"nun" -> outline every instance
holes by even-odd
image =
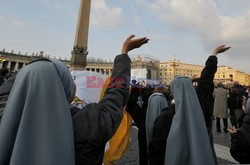
[[[202,164],[205,165],[211,165],[216,164],[216,161],[212,151],[204,117],[202,111],[196,92],[191,80],[187,77],[179,76],[174,79],[171,83],[171,92],[175,101],[175,113],[167,140],[165,158],[165,164],[173,165],[178,164],[187,164],[198,165]]]
[[[167,94],[167,89],[162,85],[160,85],[156,87],[153,94],[149,97],[148,101],[148,105],[146,113],[146,119],[145,124],[146,130],[147,146],[151,140],[153,131],[154,123],[155,119],[159,116],[164,108],[168,107],[167,99],[165,96],[166,92]]]
[[[6,164],[14,165],[22,164],[29,165],[53,165],[58,164],[71,165],[75,164],[74,144],[73,127],[72,120],[68,104],[71,102],[75,94],[73,81],[70,73],[67,67],[62,62],[55,60],[42,59],[34,61],[20,70],[16,77],[14,84],[11,91],[5,108],[0,126],[0,165],[8,165]]]

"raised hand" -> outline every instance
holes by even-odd
[[[226,47],[225,45],[221,45],[216,48],[215,49],[212,54],[213,56],[217,56],[217,54],[222,53],[226,51],[232,47]]]
[[[134,35],[130,35],[125,41],[122,47],[122,52],[120,53],[125,54],[126,54],[130,51],[134,49],[139,48],[143,45],[147,43],[148,43],[149,39],[146,37],[134,39],[132,39],[136,36]]]
[[[237,133],[238,129],[237,130],[234,126],[231,128],[227,130],[232,134],[233,134]]]

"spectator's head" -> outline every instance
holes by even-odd
[[[217,88],[223,88],[223,83],[221,82],[219,82],[217,86],[219,87]]]
[[[236,93],[235,88],[234,87],[230,87],[229,90],[229,94],[231,95],[235,93]]]
[[[4,69],[0,69],[0,73],[1,75],[4,79],[8,79],[10,76],[10,72],[8,68],[2,68]]]
[[[239,87],[240,85],[238,81],[234,81],[236,82],[233,82],[233,87]]]
[[[164,84],[159,84],[155,86],[154,93],[161,93],[165,95],[169,94],[168,93],[167,87],[166,89],[163,85]]]
[[[133,86],[134,85],[135,85],[137,81],[134,79],[132,81]]]

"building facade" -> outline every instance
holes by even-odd
[[[37,59],[46,58],[50,58],[50,56],[49,55],[45,55],[43,51],[39,53],[34,53],[31,55],[23,55],[20,53],[17,54],[12,51],[13,52],[5,52],[5,50],[1,51],[0,52],[0,69],[3,68],[8,68],[11,70],[9,71],[19,70],[30,62]],[[132,68],[131,72],[134,73],[139,70],[145,70],[145,74],[146,74],[145,78],[150,79],[159,79],[159,61],[149,57],[150,56],[143,56],[145,55],[141,56],[131,57],[132,64],[131,65]],[[105,74],[110,76],[112,73],[113,65],[114,63],[110,61],[108,62],[101,59],[90,58],[89,57],[87,61],[87,65],[85,68],[86,71],[99,72],[97,73]],[[72,70],[71,65],[71,60],[58,58],[57,60],[63,61],[67,67]],[[138,78],[143,78],[145,77],[139,76],[135,75],[137,74],[132,74],[132,78],[134,76]],[[53,58],[56,59],[55,57]]]
[[[250,75],[246,73],[231,67],[225,66],[219,66],[215,75],[214,81],[217,82],[222,82],[227,85],[231,85],[233,81],[237,81],[241,84],[249,86],[250,84]]]
[[[195,75],[200,76],[202,69],[203,71],[204,66],[191,64],[184,63],[180,62],[175,66],[172,65],[174,60],[173,61],[165,62],[161,62],[160,65],[160,79],[161,77],[163,83],[168,84],[170,84],[171,80],[176,76],[179,75],[186,76],[190,78],[194,76]],[[219,82],[223,82],[226,85],[231,85],[234,81],[238,81],[240,84],[249,86],[250,84],[250,75],[246,73],[231,67],[225,66],[218,66],[217,72],[216,73],[214,79],[215,84]]]
[[[175,66],[176,65],[171,65],[173,64],[172,61],[168,61],[170,62],[161,62],[160,65],[160,76],[164,84],[170,84],[174,77],[179,75],[184,76],[186,76],[190,78],[195,75],[200,76],[200,74],[204,66],[198,65],[188,64],[180,62]]]

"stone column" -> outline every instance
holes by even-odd
[[[11,61],[6,61],[8,62],[7,67],[9,70],[11,66]]]
[[[76,33],[75,37],[75,41],[73,50],[71,54],[72,54],[71,66],[71,70],[85,70],[85,68],[87,64],[87,57],[88,53],[87,48],[88,42],[88,38],[89,24],[90,14],[91,0],[81,0],[80,5],[79,13],[78,18]]]
[[[109,69],[109,76],[111,76],[111,69]]]
[[[19,65],[19,62],[16,62],[15,67],[14,71],[15,70],[17,70]]]

